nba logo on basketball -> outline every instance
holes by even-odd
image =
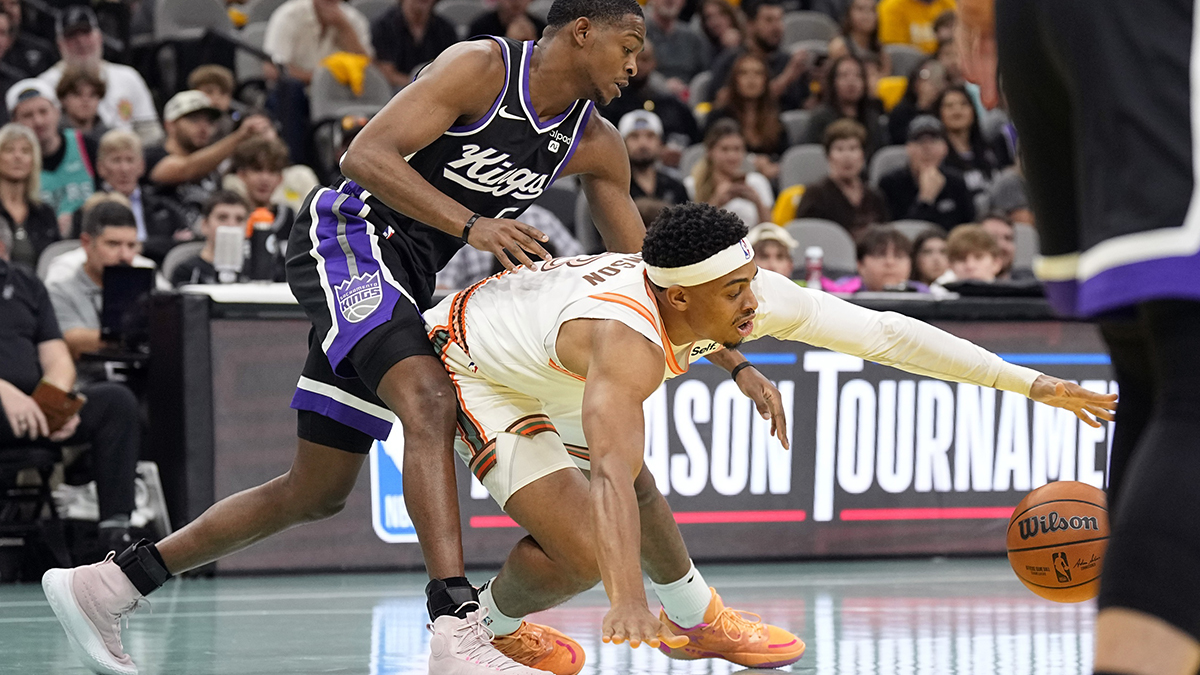
[[[335,288],[335,293],[339,309],[347,321],[351,323],[358,323],[365,319],[379,307],[383,298],[383,293],[378,271],[369,274],[356,276],[344,281]]]
[[[1069,583],[1071,580],[1071,574],[1070,567],[1066,552],[1056,552],[1052,554],[1052,563],[1057,579],[1061,583]]]

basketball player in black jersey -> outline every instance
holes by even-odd
[[[1050,300],[1063,313],[1096,320],[1109,349],[1121,399],[1112,440],[1108,492],[1111,536],[1105,558],[1096,620],[1094,669],[1097,675],[1195,675],[1200,667],[1200,446],[1200,208],[1197,160],[1200,156],[1200,102],[1197,79],[1200,57],[1197,5],[1191,0],[968,0],[961,3],[965,65],[990,106],[998,100],[997,71],[1019,136],[1024,172],[1041,237],[1042,257],[1036,264]]]
[[[639,251],[644,230],[629,194],[630,168],[621,137],[592,107],[614,99],[633,74],[646,29],[636,0],[555,0],[544,36],[536,44],[484,37],[453,46],[436,59],[362,130],[341,162],[345,180],[311,193],[293,230],[287,262],[289,285],[313,322],[309,354],[292,405],[298,412],[299,447],[290,471],[275,480],[226,498],[156,546],[142,541],[100,565],[48,572],[42,584],[79,657],[97,673],[137,673],[121,646],[119,620],[172,576],[218,559],[293,525],[331,516],[341,510],[374,440],[386,438],[397,415],[405,431],[404,492],[432,580],[427,591],[435,636],[429,670],[440,675],[468,675],[499,670],[516,674],[538,672],[512,662],[490,646],[476,592],[464,576],[452,447],[457,409],[455,391],[427,338],[420,311],[431,306],[435,274],[463,244],[494,253],[506,266],[546,257],[543,233],[514,220],[558,175],[579,174],[595,220],[610,251]]]

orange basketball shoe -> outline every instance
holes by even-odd
[[[492,643],[502,654],[523,665],[559,675],[577,675],[583,668],[586,654],[579,643],[553,628],[525,621],[518,630],[508,636],[497,636]]]
[[[716,590],[711,588],[713,597],[704,617],[704,622],[692,628],[679,627],[666,616],[665,609],[660,617],[676,634],[690,637],[689,644],[675,650],[662,643],[660,650],[672,659],[691,660],[709,658],[720,658],[748,668],[776,668],[794,663],[801,658],[805,650],[805,643],[789,632],[778,627],[763,623],[757,615],[726,608]]]

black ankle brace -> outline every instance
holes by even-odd
[[[172,578],[172,574],[168,571],[161,556],[153,544],[144,539],[137,542],[115,557],[114,562],[119,566],[130,581],[143,596],[148,595],[159,588]]]
[[[442,579],[434,579],[426,586],[427,606],[431,621],[440,616],[447,616],[452,615],[463,619],[467,613],[478,609],[479,598],[476,590],[464,576]],[[474,602],[474,606],[466,605]]]

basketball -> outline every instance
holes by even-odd
[[[1017,506],[1010,520],[1007,532],[1008,559],[1018,578],[1037,595],[1053,601],[1067,603],[1079,602],[1094,598],[1097,594],[1109,532],[1105,492],[1082,482],[1061,481],[1047,484],[1030,492]]]

